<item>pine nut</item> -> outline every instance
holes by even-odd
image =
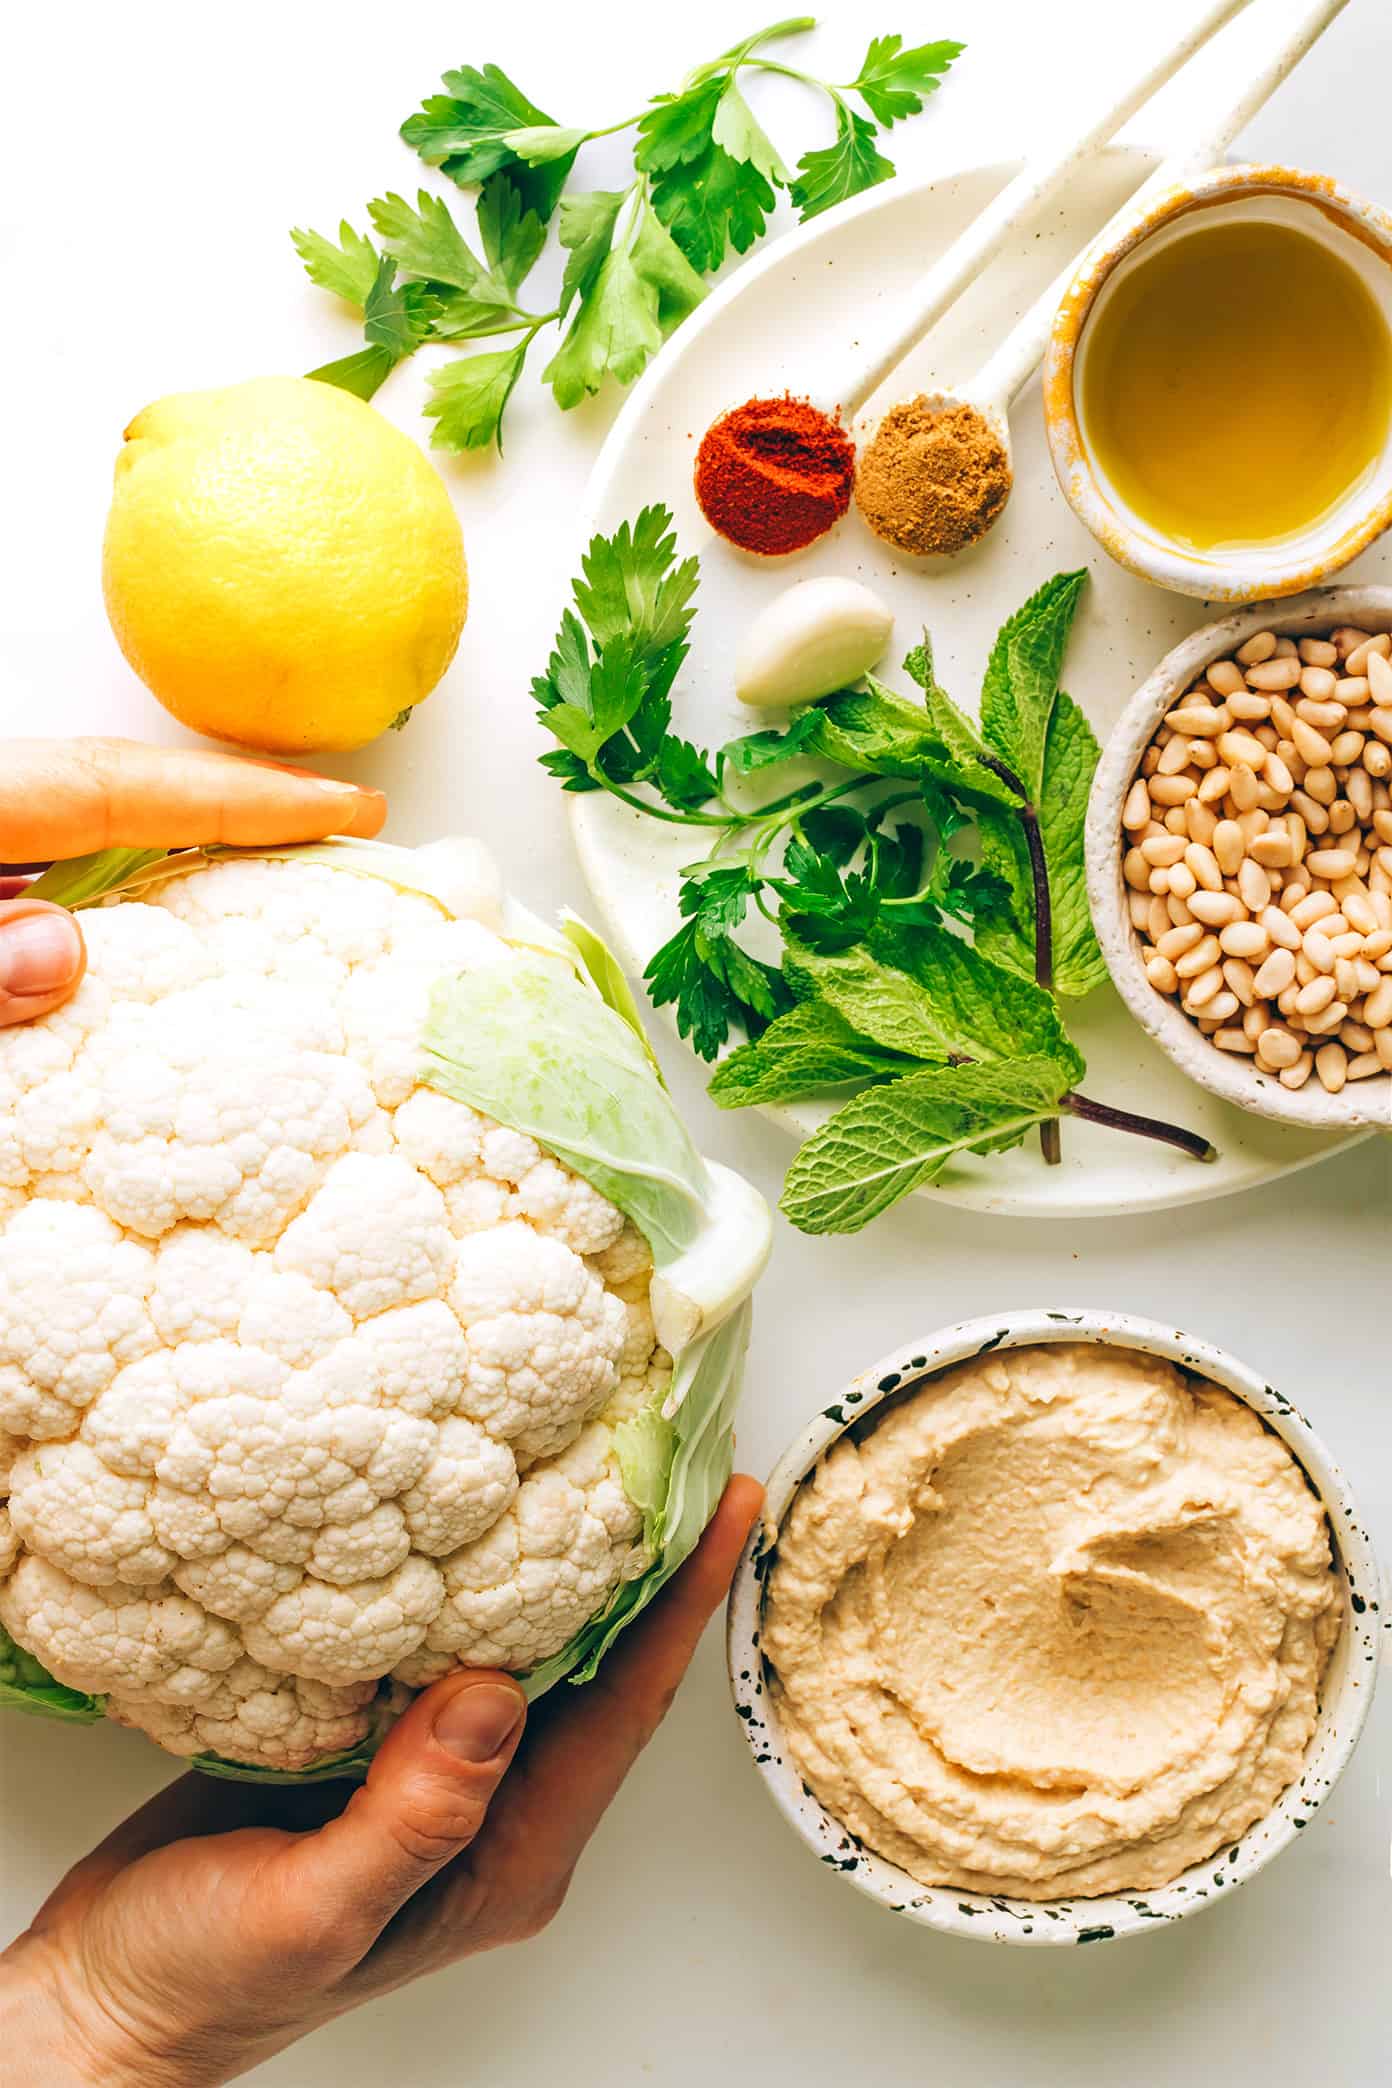
[[[1249,1039],[1241,1028],[1222,1028],[1215,1033],[1213,1041],[1217,1048],[1232,1053],[1251,1055],[1255,1050],[1255,1044]]]
[[[1350,1004],[1359,997],[1361,989],[1357,967],[1349,956],[1336,956],[1333,984],[1337,998]]]
[[[1326,665],[1307,663],[1303,667],[1299,682],[1302,695],[1312,701],[1321,702],[1327,701],[1333,694],[1337,678]]]
[[[1231,716],[1225,707],[1203,706],[1187,703],[1166,714],[1164,722],[1176,732],[1187,736],[1208,739],[1216,738],[1231,725]]]
[[[1222,928],[1219,936],[1220,946],[1226,955],[1239,959],[1264,958],[1270,946],[1270,939],[1267,929],[1259,922],[1247,920],[1232,920]]]
[[[1230,773],[1226,767],[1219,766],[1207,773],[1199,787],[1197,795],[1201,803],[1208,805],[1222,799],[1229,789],[1230,781]]]
[[[1323,1035],[1337,1030],[1348,1015],[1348,1005],[1336,999],[1326,1009],[1316,1016],[1308,1016],[1304,1018],[1307,1032],[1311,1035]]]
[[[1235,657],[1245,668],[1269,660],[1277,651],[1277,641],[1274,633],[1261,630],[1237,649]]]
[[[1182,805],[1188,798],[1194,795],[1198,786],[1194,778],[1187,775],[1168,775],[1156,774],[1150,779],[1149,790],[1153,802],[1169,807]]]
[[[1132,784],[1126,798],[1122,814],[1122,827],[1128,831],[1136,831],[1144,829],[1151,819],[1151,803],[1145,780],[1138,776]]]
[[[1347,716],[1347,706],[1338,701],[1317,701],[1306,697],[1297,702],[1295,718],[1320,732],[1336,731],[1345,724]]]
[[[1171,996],[1177,991],[1178,979],[1173,964],[1157,953],[1147,959],[1144,970],[1148,981],[1157,991]]]
[[[1341,1091],[1347,1078],[1348,1056],[1341,1044],[1335,1040],[1321,1046],[1315,1055],[1315,1070],[1320,1081],[1328,1092],[1336,1094]]]
[[[1385,744],[1392,743],[1392,708],[1384,701],[1380,706],[1371,709],[1368,715],[1368,725],[1376,738]],[[1388,674],[1392,674],[1391,667]]]
[[[1203,1022],[1218,1025],[1229,1020],[1238,1011],[1239,1001],[1236,995],[1225,986],[1203,1005]]]
[[[1280,947],[1293,952],[1301,947],[1301,934],[1288,915],[1278,907],[1268,906],[1260,914],[1260,923],[1272,940]]]
[[[1338,650],[1336,645],[1327,640],[1306,638],[1299,641],[1298,646],[1299,657],[1308,666],[1332,667],[1338,661]]]
[[[1249,687],[1265,692],[1282,691],[1296,687],[1299,683],[1302,670],[1298,658],[1287,656],[1273,658],[1263,663],[1257,663],[1247,668],[1246,677]]]
[[[1240,762],[1233,765],[1229,771],[1228,791],[1237,810],[1244,813],[1256,807],[1258,798],[1258,785],[1255,771],[1248,763]],[[1210,777],[1220,772],[1212,771]]]
[[[1294,847],[1289,833],[1281,829],[1273,829],[1253,840],[1250,849],[1251,860],[1263,869],[1281,869],[1290,865],[1294,857]]]
[[[1186,843],[1182,836],[1162,832],[1143,839],[1139,845],[1139,853],[1149,866],[1167,868],[1181,860],[1185,852]]]
[[[1223,733],[1217,742],[1220,758],[1231,767],[1241,764],[1251,767],[1254,772],[1261,770],[1264,765],[1267,751],[1262,742],[1252,734],[1234,727]]]
[[[1235,821],[1221,819],[1216,825],[1210,844],[1222,870],[1227,875],[1235,875],[1238,871],[1245,852],[1244,836]]]
[[[1157,767],[1157,775],[1175,775],[1186,769],[1189,764],[1188,745],[1187,739],[1175,737],[1162,749]]]
[[[1330,978],[1321,977],[1300,988],[1294,1006],[1303,1016],[1318,1015],[1336,999],[1335,981]]]
[[[1364,1025],[1349,1018],[1340,1028],[1339,1039],[1353,1053],[1373,1051],[1374,1033]]]
[[[1210,927],[1220,928],[1237,922],[1242,910],[1241,901],[1228,893],[1201,889],[1190,896],[1189,905],[1196,921]]]
[[[1357,1081],[1380,1073],[1383,1069],[1376,1052],[1366,1052],[1350,1058],[1347,1069],[1347,1078],[1351,1081]]]
[[[1211,687],[1225,697],[1243,690],[1245,686],[1244,677],[1239,666],[1232,660],[1218,660],[1206,672],[1206,677]]]
[[[1232,718],[1246,724],[1259,725],[1270,718],[1272,697],[1259,691],[1247,688],[1226,698],[1226,706]]]
[[[1276,795],[1277,802],[1267,808],[1275,811],[1292,792],[1295,786],[1293,773],[1281,755],[1274,751],[1269,751],[1265,757],[1264,772],[1267,784]]]
[[[1302,789],[1298,788],[1291,795],[1290,805],[1301,817],[1309,834],[1320,837],[1328,831],[1328,814],[1324,807]]]
[[[1218,961],[1220,954],[1220,945],[1217,937],[1211,934],[1203,934],[1200,940],[1184,951],[1175,961],[1175,967],[1180,980],[1188,980],[1198,976]]]
[[[1309,767],[1323,767],[1328,765],[1331,759],[1331,748],[1329,740],[1303,717],[1297,715],[1291,732],[1297,752]],[[1164,768],[1165,754],[1160,764]]]
[[[1201,803],[1197,796],[1187,801],[1183,809],[1186,829],[1191,839],[1204,845],[1211,846],[1214,833],[1218,824],[1217,816],[1206,806]]]
[[[1388,977],[1365,999],[1362,1015],[1363,1023],[1371,1031],[1382,1031],[1392,1024],[1392,977]]]
[[[1254,978],[1254,993],[1263,998],[1273,998],[1291,985],[1295,977],[1295,959],[1289,950],[1277,948],[1268,956]]]
[[[1252,1006],[1254,997],[1254,974],[1252,966],[1241,957],[1227,956],[1221,966],[1226,986],[1244,1008]]]
[[[1369,695],[1369,684],[1366,677],[1360,674],[1346,676],[1336,681],[1335,688],[1335,698],[1349,708],[1366,701]]]
[[[1173,926],[1157,940],[1156,947],[1160,955],[1173,962],[1195,947],[1201,941],[1204,931],[1197,922],[1180,926]]]
[[[1370,695],[1374,704],[1385,705],[1392,703],[1392,665],[1389,661],[1385,650],[1380,651],[1369,649],[1363,670],[1368,679]]]
[[[1279,1026],[1272,1026],[1263,1032],[1257,1043],[1256,1056],[1262,1065],[1274,1071],[1295,1065],[1301,1054],[1301,1048],[1295,1036],[1288,1030]]]
[[[1221,892],[1223,884],[1223,875],[1216,858],[1210,849],[1196,842],[1191,842],[1183,851],[1184,862],[1195,878],[1199,886],[1209,893]]]
[[[1197,888],[1197,881],[1187,864],[1181,861],[1173,865],[1165,874],[1168,879],[1168,889],[1172,896],[1188,900]],[[1152,889],[1155,881],[1152,877]]]
[[[1392,1029],[1385,1028],[1375,1032],[1374,1049],[1379,1062],[1386,1069],[1392,1072]]]
[[[1372,636],[1366,636],[1349,651],[1345,664],[1350,674],[1364,675],[1367,671],[1367,662],[1370,656],[1379,654],[1385,657],[1392,648],[1392,642],[1387,633],[1379,633]]]
[[[1303,932],[1321,918],[1334,914],[1337,910],[1336,902],[1328,892],[1311,892],[1307,897],[1299,901],[1291,910],[1291,919],[1295,926]],[[1314,857],[1306,859],[1313,864]]]
[[[1316,926],[1305,932],[1302,944],[1303,954],[1316,972],[1332,974],[1335,959],[1333,951],[1328,941],[1320,935]]]
[[[1294,1065],[1282,1069],[1278,1076],[1282,1085],[1291,1090],[1298,1090],[1308,1081],[1313,1067],[1313,1057],[1309,1051],[1302,1051]]]

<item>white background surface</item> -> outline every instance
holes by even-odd
[[[930,2078],[1000,2084],[1328,2083],[1365,2088],[1386,2079],[1389,1918],[1387,1761],[1392,1690],[1338,1794],[1297,1847],[1229,1903],[1142,1941],[1069,1953],[1019,1953],[933,1937],[871,1907],[812,1862],[765,1802],[728,1704],[713,1630],[680,1701],[585,1861],[562,1918],[539,1943],[453,1972],[333,2028],[259,2072],[268,2088],[367,2083],[695,2087],[725,2075],[791,2085]],[[447,65],[495,59],[560,120],[613,121],[756,23],[752,0],[710,0],[692,12],[622,0],[485,10],[427,0],[387,9],[344,0],[242,0],[232,9],[135,1],[25,11],[23,52],[10,35],[0,121],[5,433],[0,727],[7,732],[114,730],[172,741],[180,736],[120,661],[100,607],[97,560],[111,464],[125,419],[159,393],[309,365],[354,347],[352,324],[304,281],[284,233],[296,221],[326,228],[388,187],[412,189],[420,169],[393,132]],[[806,1416],[868,1359],[922,1329],[1006,1304],[1084,1302],[1164,1316],[1234,1348],[1311,1412],[1392,1553],[1392,1412],[1386,1292],[1392,1184],[1386,1144],[1331,1161],[1275,1190],[1148,1219],[1048,1226],[911,1204],[853,1241],[805,1241],[781,1227],[750,1361],[740,1460],[762,1472]],[[474,584],[471,619],[449,680],[407,732],[343,767],[387,787],[398,841],[472,828],[493,844],[534,906],[583,898],[554,787],[537,769],[527,681],[542,659],[575,556],[574,516],[612,401],[560,418],[532,382],[513,406],[507,462],[444,463],[464,520]],[[805,61],[847,77],[871,29],[963,38],[971,46],[931,110],[888,148],[906,172],[993,157],[1041,139],[1127,59],[1124,44],[1184,10],[1092,0],[935,0],[924,6],[834,3]],[[0,1732],[0,1935],[21,1927],[54,1876],[163,1779],[163,1763],[139,1738],[10,1720]],[[1392,14],[1382,0],[1357,0],[1242,142],[1255,155],[1325,168],[1386,202],[1392,198],[1386,117]],[[771,1125],[715,1113],[692,1066],[662,1038],[675,1088],[708,1150],[745,1168],[773,1199],[790,1146]],[[1239,77],[1261,22],[1239,24],[1197,77],[1208,94]],[[415,434],[424,361],[396,376],[378,403]],[[825,120],[774,82],[779,141]],[[620,168],[599,146],[583,172],[612,186]],[[1286,17],[1290,0],[1257,0],[1253,14]]]

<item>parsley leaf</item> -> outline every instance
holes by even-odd
[[[813,1234],[855,1232],[907,1194],[936,1178],[959,1152],[997,1152],[1019,1144],[1033,1127],[1053,1116],[1069,1084],[1066,1069],[1049,1059],[1020,1057],[1007,1064],[928,1067],[858,1094],[802,1145],[787,1173],[780,1208],[801,1231]]]
[[[369,346],[345,357],[317,367],[305,374],[311,379],[331,384],[369,402],[399,360],[390,350],[380,346]]]
[[[499,67],[487,63],[480,69],[468,66],[444,74],[445,95],[431,96],[401,127],[401,136],[428,164],[435,165],[461,186],[479,184],[500,173],[507,175],[524,213],[534,213],[544,224],[552,215],[578,148],[573,143],[543,164],[533,165],[508,142],[509,134],[541,128],[558,128],[552,118],[530,101]]]
[[[457,453],[496,443],[501,453],[501,418],[523,367],[529,343],[525,340],[516,347],[457,360],[431,373],[424,413],[434,421],[431,446]]]
[[[729,246],[742,254],[763,232],[776,197],[770,181],[752,157],[737,157],[716,140],[715,128],[729,75],[717,73],[682,94],[656,97],[638,125],[635,165],[648,177],[652,207],[692,266],[704,274],[719,267]],[[740,130],[737,113],[725,120],[732,134]]]
[[[786,187],[792,178],[769,137],[757,120],[737,85],[733,71],[728,75],[712,119],[711,134],[715,144],[734,160],[749,163],[775,187]]]
[[[874,116],[885,125],[921,112],[925,98],[941,84],[941,77],[965,46],[952,40],[929,43],[907,50],[902,48],[902,39],[898,34],[872,38],[860,71],[850,87],[860,94]]]
[[[385,348],[398,360],[408,357],[422,341],[429,337],[437,303],[425,285],[409,282],[396,282],[394,262],[384,254],[364,308],[364,334],[369,345]]]
[[[346,219],[340,223],[338,244],[311,229],[294,228],[290,237],[312,281],[362,310],[373,287],[378,271],[378,256],[370,241],[356,232]]]
[[[560,316],[565,317],[574,298],[586,296],[592,288],[612,244],[618,215],[626,199],[626,192],[597,190],[561,199],[558,230],[561,243],[568,251],[559,303]]]
[[[638,375],[669,333],[705,294],[705,286],[647,204],[640,199],[633,221],[619,240],[614,239],[618,212],[607,222],[608,248],[599,259],[608,215],[597,207],[569,228],[582,240],[573,253],[578,267],[563,300],[580,293],[575,315],[563,343],[542,374],[563,409],[568,410],[610,378],[626,384]]]
[[[692,556],[676,564],[671,512],[662,504],[645,507],[632,524],[625,522],[609,537],[595,535],[582,559],[583,579],[574,582],[575,601],[589,629],[600,642],[632,628],[646,649],[661,650],[687,634],[694,611],[693,599],[699,577],[699,561]]]
[[[798,177],[789,192],[803,222],[893,176],[896,168],[875,148],[876,126],[838,101],[836,142],[830,147],[807,152],[798,162]]]
[[[545,246],[546,226],[535,210],[525,209],[517,187],[502,173],[491,177],[483,184],[477,208],[477,221],[484,252],[492,276],[515,296]]]
[[[757,886],[742,866],[716,867],[684,881],[679,900],[685,924],[656,953],[643,974],[655,1006],[675,1004],[678,1029],[703,1059],[713,1059],[734,1026],[742,1025],[752,1037],[792,1003],[779,972],[748,955],[733,939]]]

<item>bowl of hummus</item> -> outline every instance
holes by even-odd
[[[963,1936],[1025,1945],[1078,1944],[1149,1931],[1223,1898],[1302,1833],[1348,1762],[1367,1716],[1377,1669],[1379,1585],[1375,1553],[1342,1476],[1308,1423],[1278,1391],[1223,1351],[1156,1322],[1083,1310],[1017,1312],[957,1324],[884,1359],[819,1414],[779,1463],[731,1592],[727,1644],[735,1704],[761,1775],[781,1811],[826,1866],[907,1919]]]

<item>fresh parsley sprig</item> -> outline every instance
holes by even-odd
[[[788,1173],[781,1208],[806,1232],[854,1231],[964,1154],[1002,1152],[1037,1128],[1046,1161],[1058,1159],[1057,1122],[1068,1115],[1172,1143],[1201,1160],[1214,1155],[1204,1138],[1082,1095],[1085,1063],[1067,1029],[1064,1008],[1106,976],[1085,900],[1083,824],[1097,745],[1082,714],[1057,684],[1085,573],[1051,578],[1003,626],[989,660],[978,720],[961,710],[938,684],[926,638],[904,663],[919,695],[909,699],[873,678],[799,711],[786,726],[748,732],[711,753],[672,734],[672,698],[694,617],[699,562],[679,558],[670,513],[659,506],[589,544],[546,671],[532,685],[541,721],[559,743],[540,758],[568,791],[605,791],[651,817],[707,834],[709,851],[680,872],[680,927],[652,957],[643,976],[655,1005],[672,1005],[680,1031],[708,1061],[743,1033],[713,1071],[710,1093],[726,1109],[827,1097],[841,1106],[804,1144]],[[785,768],[801,780],[753,803],[750,792]]]
[[[854,80],[833,84],[769,54],[768,45],[816,27],[813,16],[783,19],[743,40],[622,120],[595,128],[563,125],[534,104],[497,65],[458,67],[401,127],[401,135],[426,163],[477,194],[477,249],[470,246],[444,202],[422,191],[415,207],[391,193],[367,206],[381,249],[344,222],[337,241],[300,229],[291,235],[311,280],[347,301],[361,314],[366,346],[309,374],[370,398],[397,364],[422,344],[512,335],[512,345],[460,359],[431,374],[428,406],[434,445],[455,452],[501,442],[502,417],[536,334],[556,323],[563,335],[541,374],[564,411],[611,382],[628,385],[706,293],[705,277],[763,236],[779,192],[784,190],[803,221],[894,175],[875,141],[883,129],[918,114],[963,46],[947,40],[906,48],[898,35],[874,37]],[[740,83],[758,72],[791,77],[825,97],[836,120],[833,144],[805,152],[791,171],[754,113]],[[585,142],[632,130],[634,179],[619,190],[566,192],[577,154]],[[560,297],[552,308],[535,312],[518,301],[522,287],[546,245],[553,220],[566,258]]]

